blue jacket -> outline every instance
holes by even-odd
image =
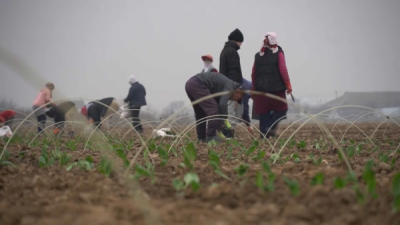
[[[251,94],[247,93],[245,95],[244,93],[242,100],[243,108],[243,112],[242,119],[247,122],[248,126],[250,124],[249,107],[249,101],[251,97]],[[243,78],[242,85],[242,89],[245,90],[251,90],[252,88],[252,83],[249,81]]]
[[[137,107],[146,106],[147,104],[145,97],[146,95],[146,91],[143,85],[138,82],[131,84],[131,86],[128,95],[125,99],[124,101],[125,103],[129,103],[129,107]]]

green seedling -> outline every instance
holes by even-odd
[[[271,154],[270,158],[272,162],[279,160],[281,158],[279,154],[275,153],[273,154]]]
[[[184,162],[186,167],[193,169],[193,165],[192,162],[196,159],[197,155],[197,153],[195,149],[194,145],[191,141],[186,147],[184,153]]]
[[[110,160],[104,156],[102,156],[100,162],[100,164],[98,168],[99,172],[107,176],[109,176],[111,174],[112,170],[112,164]]]
[[[371,167],[375,165],[376,165],[373,159],[369,159],[366,164],[365,166],[367,167]]]
[[[398,173],[394,175],[392,182],[392,194],[394,198],[393,203],[393,212],[396,213],[400,211],[400,173]]]
[[[357,185],[353,187],[354,192],[355,191],[357,199],[360,204],[363,204],[365,200],[364,194],[363,194]]]
[[[230,159],[234,159],[234,157],[232,155],[232,147],[228,147],[228,151],[227,158]]]
[[[297,196],[300,192],[300,188],[298,182],[295,180],[291,180],[290,178],[284,177],[283,178],[285,183],[289,188],[292,195]]]
[[[345,182],[346,184],[349,183],[357,184],[358,182],[358,180],[356,174],[352,171],[348,173],[345,179]]]
[[[378,146],[377,146],[375,146],[372,151],[373,152],[381,151],[380,150]]]
[[[367,164],[364,170],[363,175],[363,179],[364,181],[367,185],[367,190],[371,197],[376,198],[378,197],[375,188],[376,190],[376,183],[377,185],[375,178],[375,173],[372,169],[372,166]]]
[[[59,160],[60,167],[61,166],[65,166],[69,163],[72,158],[72,156],[66,154],[68,153],[64,152],[63,152],[60,157]]]
[[[335,177],[334,180],[334,187],[337,189],[343,189],[346,185],[346,181],[339,177]]]
[[[391,168],[394,169],[396,162],[397,158],[393,157],[391,161]]]
[[[293,149],[296,145],[296,141],[292,139],[291,139],[288,144],[289,149]]]
[[[355,141],[352,139],[351,139],[348,141],[352,144],[355,144]]]
[[[314,156],[313,153],[310,153],[309,157],[308,158],[312,160],[312,162],[316,165],[320,165],[322,162],[322,157],[319,157],[317,160]]]
[[[196,192],[201,187],[200,182],[200,180],[197,174],[193,172],[190,172],[186,174],[185,173],[184,180],[186,187],[190,186],[192,189],[192,190]]]
[[[154,167],[146,168],[138,164],[136,164],[135,169],[135,179],[139,179],[141,177],[149,177],[151,179],[151,183],[154,184],[156,181],[156,179],[154,171]]]
[[[81,168],[79,169],[89,171],[94,168],[93,161],[91,158],[91,156],[87,156],[85,160],[80,160],[77,162],[71,163],[71,164],[67,166],[66,170],[69,171],[73,168],[76,167]]]
[[[361,153],[363,149],[363,145],[361,144],[360,144],[356,146],[356,152],[357,154],[361,154]]]
[[[265,161],[261,163],[262,167],[264,172],[268,174],[272,173],[271,167],[270,166],[268,162]]]
[[[125,153],[122,149],[116,149],[116,153],[119,158],[123,160],[124,165],[126,168],[129,167],[130,163]]]
[[[255,185],[259,188],[262,193],[264,193],[266,188],[265,188],[263,175],[262,172],[257,172],[256,177]]]
[[[18,158],[22,159],[25,155],[26,155],[27,151],[20,151],[18,154]]]
[[[56,149],[51,150],[51,154],[54,159],[55,157],[55,160],[59,160],[61,157],[62,153],[60,149],[58,148],[54,148]]]
[[[389,159],[389,156],[387,154],[383,153],[379,153],[379,159],[381,162],[388,163]]]
[[[210,150],[209,153],[209,164],[214,168],[214,172],[224,178],[228,180],[230,180],[230,178],[223,173],[220,169],[219,164],[220,166],[220,159],[218,155],[215,151]]]
[[[239,178],[240,177],[244,176],[249,168],[249,165],[247,164],[240,164],[238,167],[234,168],[234,171],[238,173]]]
[[[219,144],[214,140],[212,140],[208,142],[207,145],[211,148],[213,148],[217,146]]]
[[[354,146],[352,145],[350,146],[348,146],[347,151],[347,156],[349,159],[354,157],[355,153]]]
[[[256,150],[257,146],[253,145],[247,149],[246,152],[246,157],[248,157],[250,155]]]
[[[0,165],[5,166],[17,167],[13,164],[13,163],[9,161],[10,156],[10,152],[9,154],[8,150],[5,150],[4,154],[2,159],[0,159]]]
[[[266,154],[266,151],[265,151],[258,149],[258,153],[257,156],[256,156],[252,158],[254,162],[255,161],[260,161],[264,159]]]
[[[77,146],[75,141],[73,140],[68,140],[66,144],[67,148],[71,150],[71,151],[75,151],[77,150]]]
[[[300,149],[305,149],[307,147],[307,143],[303,140],[301,140],[298,144],[297,142],[297,147]]]
[[[295,163],[300,163],[301,161],[301,160],[298,154],[296,153],[294,153],[289,157],[294,160]]]
[[[49,157],[49,155],[46,149],[44,148],[43,147],[41,155],[39,157],[39,167],[41,168],[48,167],[54,164],[55,160],[53,157]]]
[[[162,146],[158,146],[157,149],[157,151],[161,160],[161,166],[162,166],[166,165],[169,159],[169,157],[168,153]]]
[[[310,186],[323,185],[324,181],[324,175],[323,173],[319,173],[315,175],[312,179],[310,184],[312,185]]]
[[[174,188],[176,191],[180,191],[185,189],[185,185],[183,181],[179,179],[174,179],[172,182],[172,184]]]

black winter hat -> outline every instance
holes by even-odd
[[[239,42],[243,42],[244,41],[244,37],[242,33],[239,29],[235,29],[228,37],[228,40],[233,41]]]

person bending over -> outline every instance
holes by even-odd
[[[221,131],[222,124],[222,120],[226,119],[228,114],[228,104],[229,100],[236,101],[241,100],[243,93],[241,89],[241,85],[233,81],[219,73],[209,72],[211,73],[200,73],[190,78],[186,83],[185,90],[191,102],[213,94],[226,91],[230,92],[230,94],[205,100],[193,106],[195,114],[197,136],[199,140],[203,142],[207,141],[208,142],[214,140],[218,142],[224,141],[217,135],[217,131]],[[217,115],[222,115],[222,117],[216,118],[211,116],[215,116]],[[211,117],[213,118],[206,119],[206,117]]]

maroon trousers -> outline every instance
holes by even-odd
[[[213,98],[203,101],[193,106],[195,114],[196,122],[196,127],[197,135],[198,139],[206,139],[206,137],[212,137],[216,135],[216,131],[220,126],[221,122],[215,117],[208,119],[208,128],[207,126],[205,117],[213,116],[219,114],[219,105],[217,101]],[[206,96],[211,95],[210,91],[202,81],[198,77],[194,76],[187,81],[185,89],[187,94],[189,98],[192,102]]]

